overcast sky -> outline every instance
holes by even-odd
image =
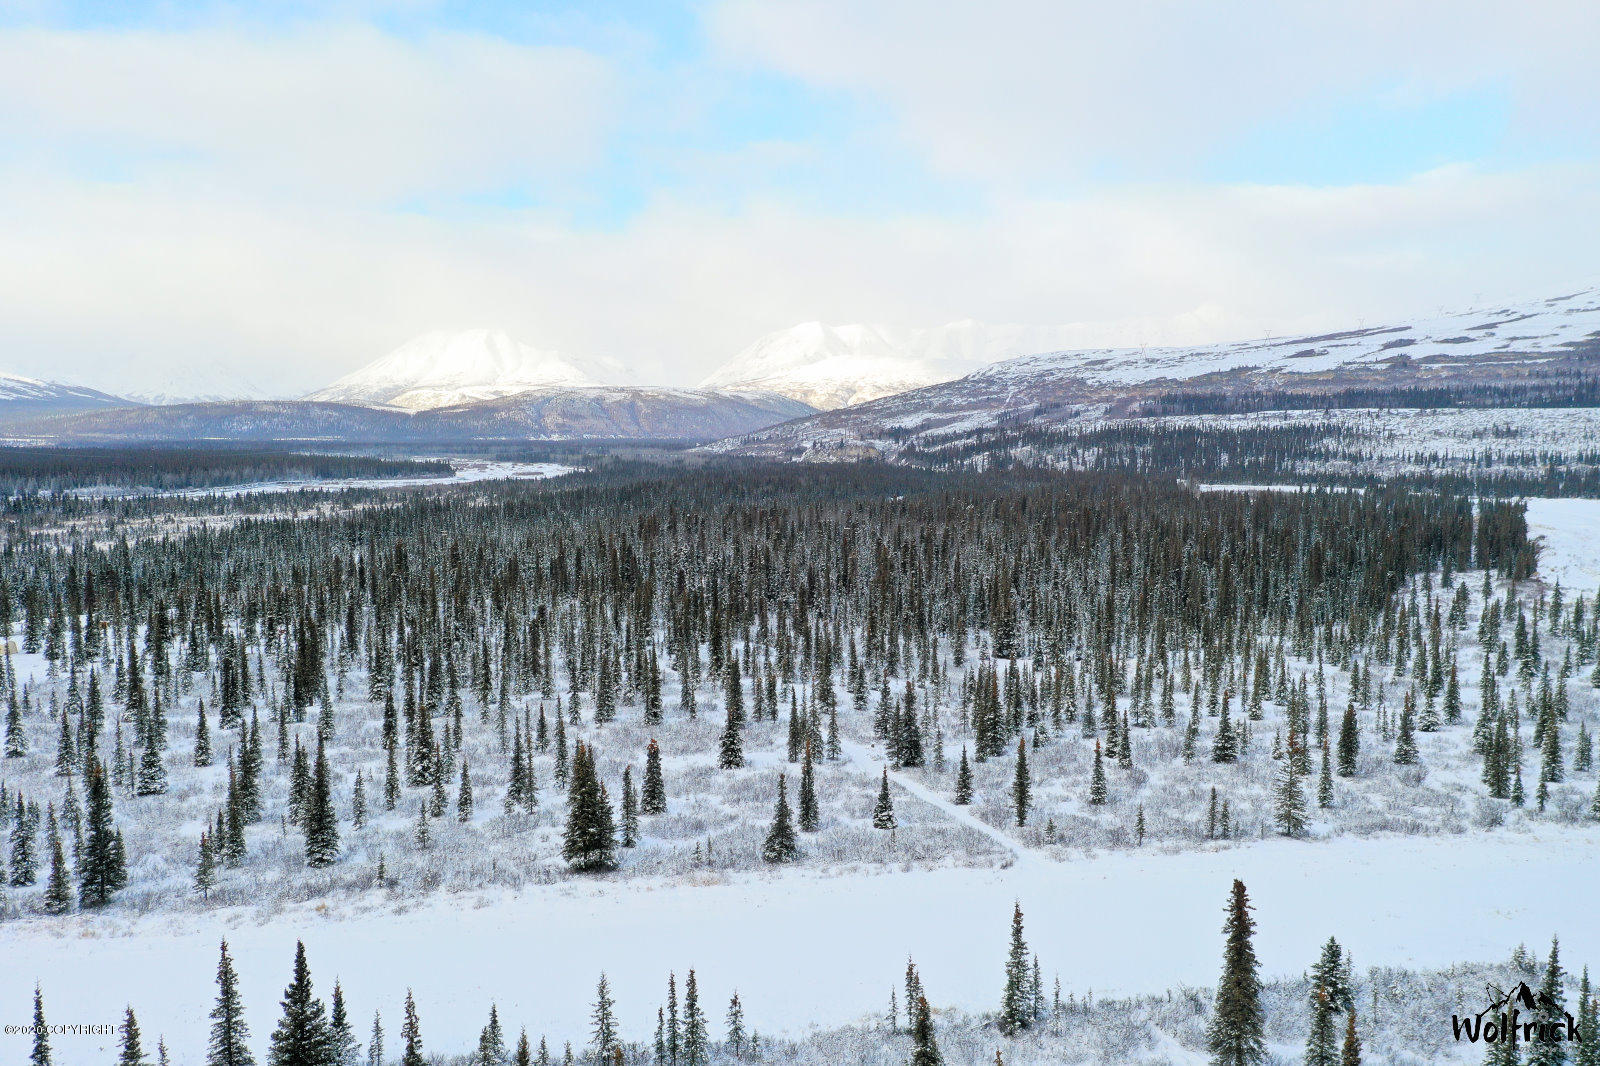
[[[0,3],[0,369],[130,391],[190,371],[290,394],[320,385],[428,329],[490,325],[536,345],[619,360],[648,382],[694,382],[759,335],[803,321],[1097,323],[1102,336],[1131,344],[1199,342],[1347,325],[1568,291],[1600,277],[1600,17],[1593,3],[1237,0],[1132,4],[989,0],[980,4],[839,0],[439,5],[424,2],[68,4]]]

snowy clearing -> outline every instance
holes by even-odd
[[[1214,982],[1219,963],[1221,908],[1231,878],[1244,879],[1258,908],[1257,948],[1266,975],[1298,975],[1331,932],[1352,951],[1358,965],[1443,966],[1463,958],[1501,958],[1520,942],[1542,944],[1556,931],[1571,961],[1600,956],[1600,926],[1590,888],[1600,849],[1600,830],[1537,834],[1490,833],[1468,838],[1264,842],[1223,850],[1173,855],[1109,854],[1081,863],[1028,862],[1002,870],[915,871],[854,878],[751,877],[720,884],[578,884],[477,900],[436,900],[407,913],[343,917],[306,909],[259,925],[237,925],[221,914],[137,921],[124,934],[101,935],[95,922],[77,916],[56,927],[19,922],[5,933],[12,965],[0,974],[0,999],[20,1010],[38,981],[49,991],[54,1017],[100,1021],[111,1003],[135,1000],[146,1033],[164,1033],[183,1061],[205,1042],[218,939],[227,936],[239,965],[252,1031],[260,1038],[270,1031],[297,939],[303,939],[320,982],[343,981],[355,1016],[397,1019],[409,980],[425,977],[414,991],[430,1049],[463,1052],[474,1041],[492,998],[508,1022],[581,1044],[595,982],[603,969],[610,979],[626,1037],[647,1038],[668,971],[697,970],[705,1003],[720,1006],[737,987],[754,1027],[770,1034],[843,1024],[882,1009],[910,954],[941,1005],[983,1012],[998,1003],[1011,904],[1023,903],[1030,944],[1067,994],[1125,995]]]

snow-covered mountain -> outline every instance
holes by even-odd
[[[0,371],[0,418],[15,417],[30,417],[73,412],[128,404],[128,400],[89,388],[56,382],[50,382]]]
[[[743,439],[715,444],[717,450],[767,455],[811,454],[825,447],[841,455],[880,454],[914,437],[950,441],[1001,427],[1067,421],[1094,414],[1115,416],[1136,413],[1171,394],[1220,395],[1288,393],[1331,394],[1343,390],[1365,390],[1366,394],[1423,386],[1462,388],[1586,380],[1600,373],[1600,289],[1591,288],[1550,298],[1494,306],[1449,315],[1334,332],[1186,347],[1044,351],[982,366],[966,376],[770,428]]]
[[[500,329],[471,329],[457,332],[435,331],[422,335],[360,369],[304,397],[309,400],[387,406],[413,411],[460,405],[550,387],[592,386],[603,383],[615,373],[615,367],[555,351],[538,349],[516,340]]]
[[[122,393],[127,398],[144,404],[163,405],[208,402],[251,401],[272,399],[274,395],[272,391],[241,375],[233,368],[210,365],[180,367],[152,376],[142,376],[136,386]]]
[[[906,328],[867,324],[831,326],[820,322],[809,322],[763,336],[701,382],[701,387],[778,392],[824,410],[844,407],[958,378],[988,363],[1021,355],[1057,349],[1080,337],[1082,327],[995,325],[966,320],[935,327]]]

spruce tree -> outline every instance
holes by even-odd
[[[897,824],[887,778],[887,769],[883,769],[880,788],[872,814],[872,823],[875,828],[882,830],[894,830]]]
[[[1327,990],[1319,986],[1313,986],[1311,1001],[1311,1021],[1304,1059],[1305,1066],[1339,1066],[1336,1028],[1334,1018],[1335,1013]]]
[[[1355,704],[1353,700],[1346,707],[1341,723],[1337,744],[1337,769],[1340,777],[1353,777],[1357,773],[1359,753],[1359,732]]]
[[[1025,739],[1019,735],[1015,765],[1015,772],[1012,790],[1012,795],[1017,827],[1021,828],[1026,825],[1030,804],[1031,783],[1026,758],[1026,746]]]
[[[1208,1045],[1217,1066],[1252,1066],[1265,1058],[1264,1026],[1258,965],[1252,942],[1254,924],[1245,885],[1236,879],[1233,884],[1224,928],[1225,946],[1223,969],[1214,1002],[1212,1019],[1208,1028]]]
[[[305,852],[307,865],[312,868],[324,868],[332,865],[338,860],[339,838],[336,812],[332,801],[330,774],[323,739],[319,736],[314,774],[304,820],[306,825]]]
[[[778,787],[774,818],[764,843],[762,855],[766,862],[776,864],[791,862],[800,855],[791,821],[791,813],[787,798],[785,775],[779,774]]]
[[[736,769],[744,766],[742,721],[730,705],[724,730],[721,736],[719,755],[719,766],[723,769]]]
[[[291,982],[286,988],[281,1002],[282,1016],[270,1040],[268,1056],[269,1066],[334,1066],[332,1038],[323,1002],[314,995],[303,943],[297,942],[296,954]]]
[[[1013,1035],[1030,1027],[1034,1020],[1034,1006],[1031,985],[1031,971],[1029,953],[1023,934],[1023,914],[1019,901],[1014,907],[1005,972],[1005,980],[998,1022],[1001,1033]]]
[[[621,822],[621,845],[630,848],[637,845],[639,830],[639,803],[638,794],[633,782],[631,766],[624,768],[622,787]]]
[[[659,746],[653,737],[647,749],[645,774],[641,798],[641,813],[649,815],[653,815],[666,813],[667,805]]]
[[[1553,937],[1543,979],[1539,987],[1533,1019],[1547,1033],[1565,1033],[1565,972],[1560,964],[1558,940]],[[1566,1045],[1561,1038],[1528,1041],[1528,1066],[1564,1066],[1567,1061]]]
[[[1587,967],[1585,967],[1580,981],[1577,1017],[1578,1040],[1574,1055],[1574,1066],[1600,1066],[1600,1009],[1591,985]]]
[[[1296,837],[1303,835],[1306,827],[1306,808],[1304,795],[1301,788],[1293,754],[1296,747],[1291,743],[1289,754],[1282,760],[1275,797],[1274,814],[1278,830],[1283,836]]]
[[[359,1066],[360,1046],[355,1037],[340,983],[336,981],[331,999],[329,1022],[332,1051],[332,1066]]]
[[[1394,762],[1398,765],[1415,765],[1419,758],[1418,751],[1414,736],[1414,709],[1415,699],[1414,692],[1408,691],[1400,719],[1398,737],[1394,754]]]
[[[572,869],[583,872],[606,870],[615,867],[615,826],[612,812],[596,773],[591,749],[581,743],[575,746],[572,764],[567,820],[563,843],[563,856]]]
[[[142,1053],[141,1036],[136,1017],[131,1006],[127,1006],[121,1030],[121,1049],[117,1066],[150,1066]]]
[[[80,905],[87,909],[99,908],[109,903],[113,895],[126,884],[126,867],[122,841],[113,822],[110,786],[105,773],[98,761],[91,758],[87,771],[87,826],[83,857],[79,865]]]
[[[50,871],[42,907],[47,914],[60,915],[68,913],[72,908],[74,894],[66,862],[64,849],[53,809],[48,818],[47,846],[50,850]]]
[[[474,808],[474,801],[468,761],[463,757],[457,800],[457,820],[463,824],[471,822]]]
[[[591,1016],[592,1028],[592,1037],[597,1059],[602,1062],[609,1058],[612,1050],[617,1045],[617,1037],[614,1013],[614,1005],[606,976],[602,971],[597,988],[595,1005]]]
[[[195,767],[206,767],[211,765],[213,760],[213,754],[204,702],[197,700],[197,720],[194,746],[193,763]]]
[[[34,997],[32,1027],[33,1031],[32,1049],[28,1066],[51,1066],[52,1062],[51,1046],[49,1040],[49,1030],[44,1011],[41,988],[36,984]]]
[[[404,1046],[400,1066],[428,1066],[422,1054],[423,1045],[418,1015],[411,990],[408,987],[405,1005],[401,1036]]]
[[[799,797],[799,827],[804,832],[817,832],[820,827],[820,813],[815,787],[814,769],[811,744],[807,741],[802,764]]]
[[[1104,805],[1107,801],[1107,784],[1100,744],[1096,741],[1094,751],[1088,800],[1089,805]]]
[[[913,1007],[912,1032],[913,1048],[910,1066],[942,1066],[943,1061],[937,1044],[929,1006],[925,997],[918,997]]]
[[[229,955],[227,941],[222,940],[217,975],[218,994],[215,1005],[210,1013],[212,1021],[206,1066],[254,1066],[255,1061],[248,1047],[249,1030],[244,1018],[244,1006],[240,997],[237,978]]]
[[[1340,1066],[1361,1066],[1362,1061],[1360,1040],[1357,1033],[1355,1012],[1353,1010],[1346,1013],[1346,1027],[1340,1057]]]
[[[954,797],[953,801],[958,805],[969,805],[973,798],[973,784],[971,767],[968,760],[967,749],[963,746],[958,766]]]
[[[742,1057],[745,1050],[747,1037],[744,1028],[743,1009],[736,989],[731,996],[726,1018],[728,1036],[726,1042],[736,1059]]]
[[[683,1027],[680,1066],[706,1066],[709,1053],[709,1039],[705,1014],[699,1002],[698,985],[695,971],[691,969],[687,975],[685,990]]]

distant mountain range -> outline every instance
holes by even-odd
[[[89,388],[39,380],[0,372],[0,421],[10,421],[20,418],[34,418],[111,407],[127,403],[124,399]]]
[[[119,406],[36,419],[12,430],[13,434],[48,440],[87,442],[261,441],[441,443],[481,440],[636,439],[710,441],[813,413],[814,409],[776,394],[739,394],[714,391],[608,387],[546,389],[456,406],[416,412],[313,400],[237,401],[150,406]]]
[[[388,406],[413,411],[456,406],[542,389],[599,386],[612,380],[619,369],[608,364],[553,351],[540,350],[516,340],[502,330],[472,329],[458,332],[436,331],[418,337],[379,359],[304,397],[309,400]]]
[[[1062,351],[1026,355],[982,367],[963,377],[765,429],[712,447],[723,452],[772,456],[853,457],[892,453],[909,442],[961,438],[1005,427],[1068,421],[1086,416],[1136,413],[1153,401],[1176,394],[1225,396],[1276,391],[1318,393],[1355,389],[1379,390],[1432,385],[1462,387],[1593,379],[1600,374],[1600,290],[1590,289],[1546,299],[1430,319],[1321,334],[1191,347]]]
[[[1098,414],[1147,413],[1150,404],[1179,393],[1211,395],[1543,381],[1600,376],[1600,290],[1589,289],[1548,299],[1422,320],[1320,334],[1190,347],[1053,350],[1051,344],[1082,335],[1080,327],[991,326],[969,321],[918,329],[809,323],[763,337],[692,389],[606,383],[622,373],[616,365],[535,348],[494,329],[428,333],[297,401],[240,397],[144,405],[91,389],[0,374],[0,427],[8,436],[46,440],[321,440],[341,442],[542,439],[670,439],[715,443],[720,451],[776,456],[885,454],[909,442]]]
[[[823,410],[846,407],[956,378],[997,360],[1064,347],[1081,333],[1076,327],[993,325],[967,320],[936,327],[906,328],[866,324],[832,326],[819,322],[806,323],[762,337],[701,382],[701,387],[770,391],[787,395]]]

